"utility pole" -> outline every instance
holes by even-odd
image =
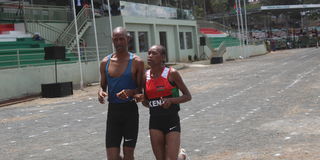
[[[246,0],[242,0],[244,1],[244,7],[245,21],[245,32],[246,44],[244,45],[248,45],[248,28],[247,15],[246,4]]]
[[[74,18],[75,24],[74,22],[75,26],[76,38],[77,46],[78,58],[79,62],[80,74],[80,89],[83,89],[83,79],[82,66],[81,57],[79,44],[78,29],[77,18],[75,6],[76,4],[74,3],[77,3],[73,0],[71,0],[73,7],[73,12]]]
[[[242,42],[240,38],[241,38],[241,34],[240,31],[241,33],[240,26],[239,15],[239,11],[238,0],[235,1],[236,7],[236,11],[237,19],[238,33],[238,37],[240,41],[240,46],[242,46]]]
[[[242,1],[238,0],[240,12],[240,16],[241,28],[241,35],[242,45],[246,45],[244,43],[244,28],[243,19],[242,10],[241,3],[240,2]]]
[[[206,16],[206,0],[203,0],[204,4],[203,2],[204,8],[204,19]]]
[[[98,71],[100,71],[100,56],[98,43],[97,34],[96,23],[95,19],[94,6],[93,0],[91,0],[91,6],[92,16],[94,31],[95,39],[96,49],[97,61],[98,67]]]

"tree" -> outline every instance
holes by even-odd
[[[204,9],[203,8],[196,5],[193,7],[193,12],[195,17],[198,18],[203,18],[204,16]]]
[[[210,3],[210,11],[213,13],[223,13],[227,11],[229,11],[227,10],[231,7],[228,6],[228,0],[211,0],[209,1]]]

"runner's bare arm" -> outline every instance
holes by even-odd
[[[144,84],[143,86],[144,82],[144,63],[142,59],[140,57],[136,56],[135,58],[137,69],[136,77],[137,87],[138,87],[135,94],[142,93],[142,91],[144,87],[143,88]]]
[[[171,106],[171,104],[178,104],[186,102],[191,100],[192,98],[192,97],[182,78],[177,70],[173,69],[171,69],[169,79],[169,81],[174,82],[179,90],[182,92],[182,95],[178,97],[170,98],[163,98],[164,102],[164,104],[162,106],[165,108]]]
[[[100,87],[98,93],[98,99],[101,104],[104,104],[105,102],[104,98],[107,96],[106,90],[107,84],[106,76],[105,74],[106,64],[108,59],[109,58],[105,57],[100,64]]]

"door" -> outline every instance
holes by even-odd
[[[167,52],[166,58],[166,62],[168,62],[168,59],[169,56],[168,53],[169,55],[168,50],[167,46],[168,48],[167,43],[167,36],[166,32],[160,31],[162,32],[159,32],[160,41],[160,45],[164,46],[166,49],[166,54]]]

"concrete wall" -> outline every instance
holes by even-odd
[[[167,42],[168,58],[169,62],[188,62],[188,55],[194,56],[194,53],[198,55],[199,51],[199,47],[198,36],[197,30],[196,21],[184,20],[163,19],[155,18],[151,18],[131,17],[125,16],[127,17],[122,17],[124,25],[128,31],[132,31],[136,32],[140,31],[144,31],[148,32],[149,43],[149,47],[155,44],[160,44],[159,32],[166,32],[167,38]],[[192,39],[193,49],[186,49],[182,50],[180,49],[179,32],[192,32]],[[146,60],[146,52],[142,52],[140,53],[138,49],[136,54],[143,58],[142,59]],[[138,39],[136,37],[136,43],[138,43]],[[139,46],[136,44],[136,48]]]
[[[125,26],[129,32],[134,32],[135,36],[134,35],[135,40],[134,38],[136,52],[134,53],[136,54],[143,59],[146,60],[147,54],[147,52],[141,52],[139,51],[139,47],[138,40],[139,42],[138,32],[147,32],[148,34],[148,41],[149,47],[153,44],[155,44],[155,35],[151,33],[153,33],[154,32],[152,24],[140,24],[126,23]]]
[[[152,44],[160,44],[159,38],[159,34],[160,32],[164,32],[166,33],[167,41],[166,45],[167,47],[167,57],[169,62],[175,62],[179,60],[180,55],[177,54],[175,47],[178,47],[178,42],[177,37],[175,33],[175,28],[174,26],[160,25],[156,25],[156,30],[155,34],[157,38],[154,40],[157,42]]]
[[[166,32],[167,38],[167,44],[168,56],[169,62],[178,62],[176,61],[184,62],[188,61],[188,55],[194,56],[194,54],[198,54],[199,47],[198,36],[196,25],[196,21],[184,20],[163,19],[155,18],[130,17],[126,16],[112,16],[112,27],[114,28],[118,26],[124,26],[127,30],[135,33],[135,42],[136,54],[146,61],[147,57],[147,52],[139,52],[138,36],[138,32],[148,32],[148,37],[149,47],[155,44],[160,44],[159,32]],[[112,53],[112,41],[110,33],[109,17],[102,17],[96,19],[96,23],[98,43],[100,52],[101,58],[108,54]],[[179,42],[179,32],[191,32],[193,41],[193,49],[185,49],[181,50]],[[91,28],[85,33],[83,37],[87,43],[87,47],[95,48],[95,42],[94,31],[93,27],[89,27]]]
[[[206,46],[200,46],[199,49],[199,54],[198,58],[205,58],[203,57],[207,58],[205,57],[211,58],[213,55],[211,50],[208,46],[204,45]]]
[[[195,54],[200,55],[202,54],[198,52],[199,48],[198,39],[197,30],[196,32],[197,28],[196,27],[184,26],[180,25],[182,26],[179,26],[179,32],[184,32],[184,37],[186,32],[191,32],[192,34],[192,38],[193,40],[192,47],[193,45],[192,49],[180,49],[180,45],[176,45],[179,47],[180,58],[180,61],[184,62],[188,61],[188,57],[189,55],[193,57],[194,57]],[[186,46],[186,41],[185,42],[185,48]],[[183,38],[187,39],[186,38],[186,37]],[[178,41],[179,43],[179,38]]]
[[[260,44],[262,45],[248,45],[247,47],[243,47],[243,48],[239,46],[229,47],[226,48],[226,52],[223,56],[224,61],[227,60],[237,59],[242,58],[246,58],[252,56],[262,55],[267,53],[267,52],[266,48],[264,44]]]
[[[111,53],[112,53],[112,43],[110,27],[109,21],[109,17],[103,17],[99,18],[96,18],[96,25],[98,44],[100,56],[101,59],[105,56]],[[93,24],[85,33],[82,38],[86,40],[87,46],[87,47],[92,48],[95,50],[96,43],[95,40],[94,29]],[[112,19],[112,27],[114,28],[117,26],[123,26],[122,16],[113,16]]]
[[[11,69],[0,70],[0,86],[1,90],[0,95],[0,101],[7,100],[13,98],[17,98],[30,95],[41,94],[41,84],[55,83],[55,69],[54,64],[50,66],[30,67],[23,68]],[[72,81],[74,86],[79,86],[80,82],[80,71],[78,62],[71,64],[62,64],[57,66],[57,72],[58,82],[68,82]],[[98,64],[95,62],[82,63],[83,74],[83,78],[84,84],[86,84],[99,81],[99,77]]]

